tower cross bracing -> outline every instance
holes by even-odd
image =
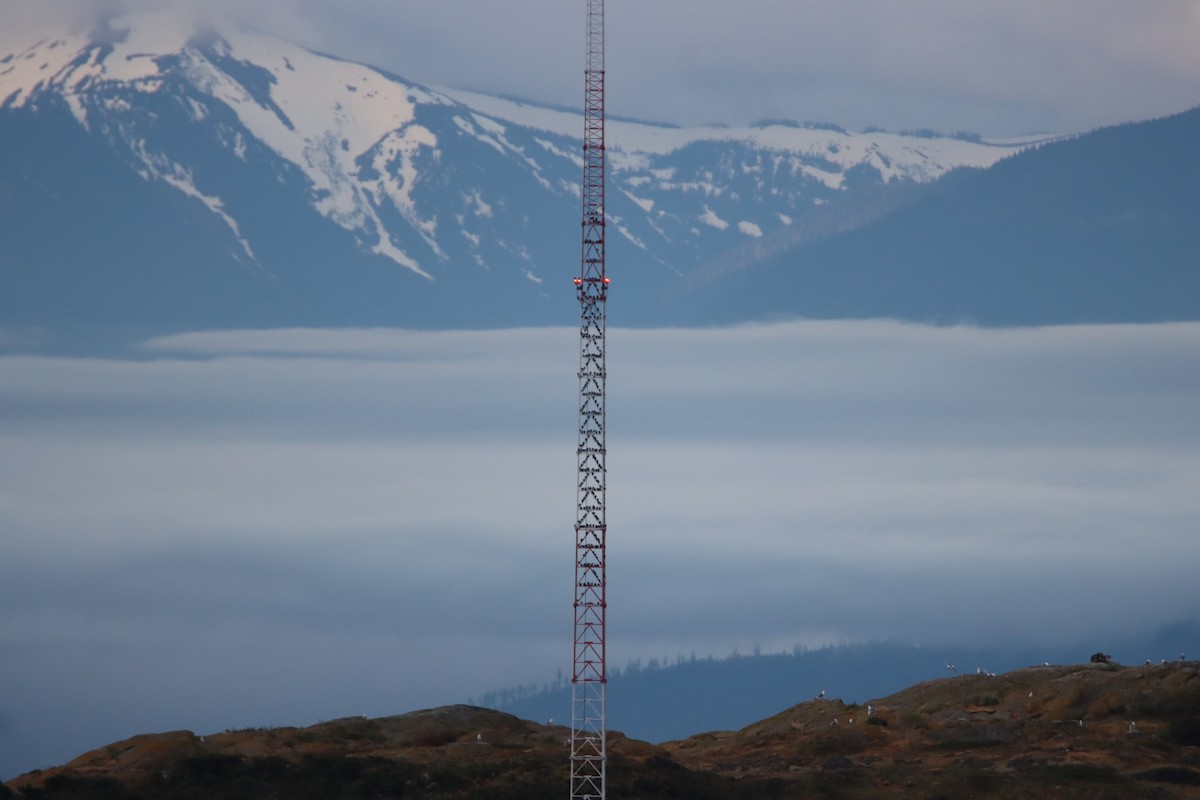
[[[606,300],[609,282],[605,267],[605,137],[604,0],[587,0],[587,55],[584,86],[584,122],[582,194],[582,253],[580,274],[574,279],[581,308],[580,337],[577,512],[575,530],[574,652],[572,682],[571,800],[604,800],[606,793],[606,462],[605,407],[606,366],[605,347]]]

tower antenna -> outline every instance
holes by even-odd
[[[571,800],[606,800],[606,468],[605,399],[606,370],[605,347],[606,300],[609,281],[605,268],[605,131],[604,0],[587,0],[587,58],[585,72],[582,201],[582,261],[580,274],[574,279],[581,308],[579,386],[578,487],[577,496],[572,697],[571,771]]]

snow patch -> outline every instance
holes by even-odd
[[[640,207],[644,212],[649,213],[653,210],[655,203],[653,200],[638,197],[630,192],[622,190],[622,193]]]
[[[609,143],[610,161],[615,172],[647,170],[649,157],[670,154],[697,142],[739,142],[767,151],[830,162],[844,170],[867,160],[881,170],[884,180],[920,175],[922,180],[931,180],[958,166],[987,167],[1022,148],[1059,137],[1050,135],[1017,139],[975,142],[949,138],[923,139],[916,145],[912,137],[887,133],[844,133],[840,131],[789,126],[672,128],[610,119],[606,133]],[[437,90],[466,106],[499,120],[578,139],[582,130],[582,114],[551,110],[488,95],[456,89]],[[669,173],[659,180],[674,180]]]
[[[480,190],[478,188],[463,198],[468,205],[473,205],[474,214],[481,218],[493,218],[493,210],[491,205],[484,201]]]
[[[245,138],[240,131],[236,131],[234,137],[233,150],[237,158],[243,162],[247,162],[247,144]]]
[[[162,156],[153,155],[146,150],[145,142],[132,142],[131,147],[146,167],[145,177],[159,179],[190,197],[200,201],[229,227],[245,253],[251,261],[258,261],[249,243],[242,235],[239,224],[225,209],[221,198],[206,195],[198,189],[192,172]]]
[[[612,220],[617,229],[624,237],[641,250],[648,250],[647,245],[626,226],[617,220]]]
[[[269,37],[237,31],[226,36],[229,57],[253,62],[271,75],[269,91],[271,107],[265,105],[199,51],[188,49],[183,52],[183,69],[195,87],[232,108],[248,131],[278,155],[297,166],[310,181],[317,211],[344,228],[379,238],[374,251],[427,278],[431,277],[392,241],[374,206],[387,201],[412,225],[439,256],[445,258],[436,243],[436,222],[420,218],[412,198],[412,188],[418,176],[413,162],[420,147],[437,147],[436,139],[429,130],[413,123],[416,102],[429,95],[362,65],[328,59]],[[360,159],[370,164],[374,180],[361,175]]]
[[[440,259],[448,258],[438,245],[436,220],[421,218],[411,193],[420,176],[415,161],[422,148],[436,149],[437,139],[433,132],[423,126],[414,124],[386,135],[374,151],[370,173],[378,177],[369,181],[360,175],[360,183],[372,192],[373,199],[380,205],[384,197],[422,237]],[[380,219],[372,213],[373,220],[382,237],[385,227]],[[368,213],[372,212],[371,204],[367,204]]]
[[[473,117],[476,123],[482,129],[488,133],[501,138],[505,136],[507,129],[497,121],[479,114],[474,114]]]
[[[709,226],[718,230],[725,230],[729,227],[729,223],[721,218],[705,204],[703,215],[699,216],[700,221]]]
[[[582,169],[583,163],[582,157],[578,152],[564,150],[553,142],[540,138],[535,138],[535,142],[545,150],[553,155],[570,160],[573,164]]]
[[[478,131],[472,123],[462,117],[456,116],[453,120],[458,128],[466,134],[491,147],[503,155],[507,155],[505,148],[494,138]]]

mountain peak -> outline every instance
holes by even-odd
[[[183,105],[190,123],[202,123],[216,113],[231,110],[244,131],[233,135],[235,151],[243,158],[246,140],[256,140],[306,176],[316,210],[342,227],[375,240],[371,250],[428,278],[428,274],[391,239],[376,206],[385,196],[420,232],[425,229],[410,200],[403,176],[387,175],[382,162],[395,166],[437,140],[428,130],[412,125],[416,102],[440,102],[440,98],[372,68],[311,53],[301,47],[224,22],[220,23],[176,5],[163,9],[108,18],[87,35],[47,40],[0,64],[0,108],[22,109],[46,97],[62,99],[84,128],[96,124],[134,151],[143,175],[162,180],[205,203],[227,223],[241,241],[243,252],[253,260],[253,250],[220,199],[199,188],[193,172],[162,145],[158,153],[139,128],[144,125],[142,107],[156,94]],[[364,186],[360,173],[373,166],[374,186]]]
[[[49,38],[0,61],[0,123],[37,127],[9,189],[28,221],[6,214],[13,252],[4,254],[39,277],[18,284],[54,294],[78,286],[84,313],[128,320],[128,312],[96,307],[89,285],[120,286],[120,276],[95,274],[92,264],[98,245],[81,241],[69,254],[49,254],[36,220],[67,220],[71,199],[103,191],[109,204],[154,212],[125,214],[100,227],[90,210],[82,223],[127,254],[117,261],[162,281],[162,264],[172,264],[178,285],[150,303],[164,317],[196,297],[273,297],[237,324],[259,324],[268,317],[287,323],[480,325],[480,303],[502,323],[560,320],[572,288],[545,280],[575,249],[582,121],[579,115],[467,92],[435,91],[373,67],[316,53],[281,39],[176,6],[114,16],[87,32]],[[883,133],[850,133],[833,125],[682,129],[614,119],[609,128],[609,219],[615,254],[641,284],[628,301],[660,306],[667,287],[727,254],[759,260],[808,238],[862,222],[907,199],[905,187],[929,183],[958,167],[986,167],[1024,147]],[[141,183],[61,170],[65,152],[47,149],[45,142],[70,136],[61,120],[68,113],[83,130],[91,161],[116,157]],[[197,314],[191,325],[234,324],[223,299],[210,314]],[[45,325],[27,298],[12,297],[13,318]],[[164,185],[191,207],[165,216]],[[65,176],[51,192],[35,171]],[[275,309],[298,307],[317,311],[275,317]],[[339,313],[327,312],[330,297],[341,297]],[[230,281],[222,290],[211,287],[213,274]],[[29,204],[31,194],[46,203],[37,214]],[[128,188],[122,197],[111,196],[117,182]],[[864,206],[839,201],[866,195]],[[147,234],[170,227],[177,237]]]
[[[132,83],[156,78],[161,70],[158,60],[164,56],[180,54],[199,35],[216,30],[212,21],[204,21],[200,14],[183,6],[176,5],[151,11],[108,15],[89,26],[87,30],[41,40],[22,50],[0,58],[0,107],[21,108],[46,90],[73,94],[110,81]]]

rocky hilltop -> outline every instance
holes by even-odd
[[[1102,664],[1033,667],[995,676],[982,671],[924,683],[860,706],[819,696],[738,731],[706,733],[659,746],[610,733],[609,793],[623,798],[744,798],[839,797],[870,798],[1200,798],[1200,664],[1183,661],[1137,667]],[[453,706],[380,719],[348,718],[307,727],[240,730],[204,736],[181,732],[139,736],[92,751],[61,767],[27,774],[10,781],[0,793],[25,798],[331,798],[560,798],[567,795],[567,728],[550,722],[539,724],[484,708]]]

